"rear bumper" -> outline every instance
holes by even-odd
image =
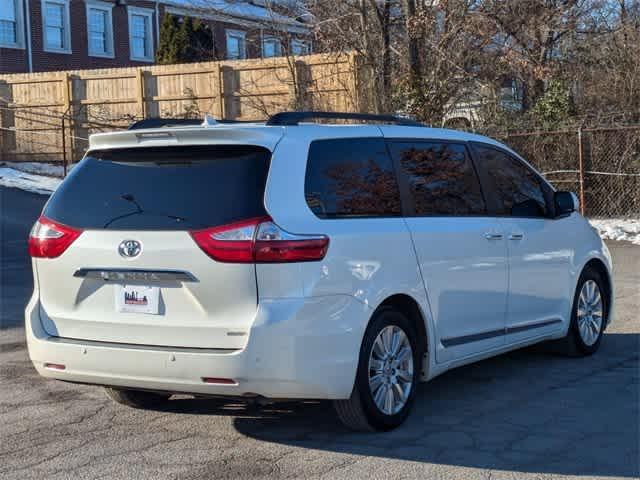
[[[48,336],[40,323],[38,294],[35,292],[25,311],[27,339],[30,357],[36,369],[42,376],[67,381],[101,385],[211,395],[235,396],[258,395],[270,398],[340,399],[351,396],[362,338],[370,313],[369,308],[351,296],[266,300],[261,303],[246,346],[240,350],[220,350],[138,346],[77,340],[68,340]],[[203,383],[205,377],[232,379],[237,383],[233,385]],[[64,371],[45,367],[46,363],[64,365]]]

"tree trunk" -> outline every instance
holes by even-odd
[[[402,4],[405,16],[405,22],[408,39],[409,70],[411,82],[413,86],[417,86],[421,78],[421,66],[419,52],[419,45],[417,37],[410,27],[411,20],[415,17],[416,9],[415,0],[402,0]]]
[[[390,31],[391,9],[391,4],[390,0],[385,0],[382,19],[383,48],[382,67],[382,105],[385,112],[390,112],[391,108],[391,40]]]

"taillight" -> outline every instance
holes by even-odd
[[[32,227],[29,237],[28,244],[28,252],[31,257],[42,258],[55,258],[61,255],[80,235],[82,231],[59,223],[51,220],[43,216],[41,216]]]
[[[261,217],[217,227],[190,232],[195,241],[204,252],[216,261],[228,263],[280,263],[314,261],[322,260],[326,254],[329,243],[329,237],[322,235],[300,235],[292,234],[283,230],[268,217]]]
[[[254,245],[254,255],[256,263],[269,263],[292,262],[315,261],[323,259],[326,254],[329,243],[329,238],[323,235],[317,236],[295,235],[284,231],[270,220],[263,222],[258,225]]]

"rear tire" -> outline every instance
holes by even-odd
[[[338,417],[345,426],[355,431],[385,431],[393,429],[402,424],[410,412],[420,377],[422,354],[421,343],[412,324],[403,313],[391,307],[385,307],[378,310],[372,318],[363,338],[354,387],[349,399],[333,401],[334,407]]]
[[[118,403],[132,408],[143,409],[157,407],[167,403],[169,401],[170,395],[150,392],[126,389],[120,389],[105,387],[105,391],[108,397]]]
[[[574,296],[571,317],[571,322],[566,337],[560,340],[557,345],[561,353],[570,356],[588,356],[594,354],[598,349],[602,340],[608,313],[608,300],[604,280],[596,270],[587,267],[582,273],[579,279]]]

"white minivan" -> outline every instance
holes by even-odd
[[[398,426],[409,414],[418,384],[455,367],[538,342],[554,340],[570,354],[589,355],[597,350],[612,313],[613,291],[610,254],[597,233],[578,212],[575,194],[557,191],[515,152],[492,139],[456,131],[428,128],[398,117],[312,112],[281,113],[260,124],[144,120],[125,131],[92,135],[88,152],[49,200],[29,237],[35,288],[25,314],[30,358],[41,376],[72,382],[102,385],[115,401],[134,407],[158,407],[175,393],[242,398],[251,401],[330,399],[344,424],[356,430],[387,430]],[[352,124],[311,123],[315,119],[348,121]]]

